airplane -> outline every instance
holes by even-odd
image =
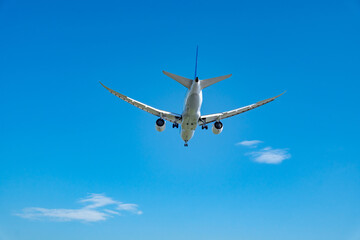
[[[130,98],[107,87],[100,82],[101,85],[114,95],[140,109],[159,117],[154,124],[157,131],[161,132],[165,130],[166,120],[172,123],[172,128],[178,128],[181,124],[181,137],[184,142],[184,146],[188,147],[188,142],[193,136],[196,128],[200,125],[202,129],[208,129],[208,124],[213,122],[212,131],[215,134],[220,134],[223,129],[223,124],[221,120],[237,115],[256,108],[268,103],[274,100],[286,92],[274,97],[263,100],[247,106],[224,112],[206,115],[201,115],[201,107],[203,99],[202,96],[202,90],[214,84],[232,76],[232,74],[222,76],[203,80],[200,80],[197,73],[198,53],[198,46],[196,50],[195,73],[194,79],[191,79],[176,75],[169,72],[163,71],[164,74],[178,82],[188,89],[182,114],[178,114],[158,109],[145,104]]]

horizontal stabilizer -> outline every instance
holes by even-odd
[[[200,82],[202,90],[203,89],[218,82],[219,82],[232,76],[232,74],[230,74],[228,75],[222,76],[208,79],[202,80]]]
[[[192,84],[192,80],[187,78],[176,75],[165,71],[163,71],[164,74],[169,77],[175,80],[187,88],[190,88]]]

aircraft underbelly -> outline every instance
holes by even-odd
[[[182,116],[182,125],[181,136],[184,141],[187,141],[191,139],[198,124],[198,121],[200,117],[200,109],[202,101],[202,99],[201,95],[195,93],[188,96],[186,103],[184,112]]]
[[[186,130],[182,129],[181,133],[181,137],[184,141],[188,141],[192,138],[194,134],[194,130]]]
[[[202,100],[200,95],[196,93],[189,95],[186,102],[186,111],[189,113],[194,114],[200,111],[201,102]]]

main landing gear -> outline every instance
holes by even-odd
[[[172,127],[174,128],[178,128],[179,127],[178,123],[173,123]]]
[[[206,125],[202,125],[202,129],[206,129],[207,131],[208,127],[207,125]]]

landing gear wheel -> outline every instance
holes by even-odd
[[[188,147],[188,144],[186,143],[183,145],[186,147]]]
[[[174,128],[178,128],[178,123],[173,123],[172,127]]]

